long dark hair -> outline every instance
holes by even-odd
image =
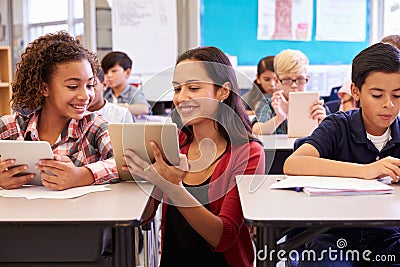
[[[275,56],[268,56],[263,58],[259,61],[259,62],[257,66],[257,76],[260,77],[264,72],[268,70],[268,71],[275,72],[274,67],[274,60]],[[261,84],[257,82],[257,78],[254,82],[259,88],[264,94],[263,88],[262,90]]]
[[[194,60],[202,63],[208,75],[212,80],[214,84],[215,90],[217,90],[226,82],[230,83],[231,88],[229,96],[219,105],[216,118],[218,131],[229,143],[240,145],[252,141],[258,141],[258,139],[252,134],[251,125],[240,96],[238,83],[236,77],[235,72],[227,56],[218,48],[211,46],[207,46],[205,47],[200,47],[189,50],[179,56],[176,63],[177,64],[185,60]],[[192,127],[183,124],[178,113],[174,110],[172,114],[173,119],[188,137],[186,142],[181,146],[186,145],[192,139],[193,135]]]

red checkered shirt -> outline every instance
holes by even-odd
[[[114,158],[108,130],[107,122],[102,118],[94,113],[86,113],[81,120],[71,119],[69,123],[63,130],[56,141],[52,146],[53,153],[61,156],[63,155],[68,156],[77,167],[84,166],[88,168],[92,173],[95,180],[95,184],[101,184],[119,181],[119,178]],[[5,140],[22,140],[27,140],[36,141],[40,140],[37,127],[40,114],[40,110],[27,116],[23,116],[17,112],[13,115],[7,115],[0,117],[0,139]]]

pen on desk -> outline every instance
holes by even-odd
[[[302,187],[295,187],[295,191],[297,192],[301,192],[302,191]]]

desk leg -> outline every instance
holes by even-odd
[[[273,227],[257,227],[257,232],[256,237],[257,235],[256,250],[256,267],[267,267],[276,266],[276,262],[277,244],[275,228]],[[270,255],[272,255],[273,259],[270,259]]]
[[[118,225],[114,228],[113,235],[113,267],[136,267],[135,256],[134,238],[135,240],[134,228],[130,225]]]

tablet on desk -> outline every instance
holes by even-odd
[[[30,167],[28,170],[19,175],[30,173],[36,174],[35,176],[28,184],[38,185],[42,185],[40,175],[40,171],[35,169],[35,165],[42,159],[54,159],[53,152],[49,143],[45,141],[27,141],[5,140],[0,140],[0,154],[2,160],[13,159],[17,160],[15,166],[26,164]]]
[[[314,129],[318,126],[318,121],[313,119],[309,117],[309,110],[312,105],[319,99],[319,92],[290,92],[289,95],[288,121],[288,137],[304,137],[310,135]]]
[[[160,148],[164,158],[170,165],[179,165],[179,149],[177,133],[177,127],[175,123],[166,123],[144,122],[142,123],[132,123],[128,124],[118,123],[110,123],[108,127],[118,172],[121,180],[126,181],[139,181],[143,180],[142,178],[137,176],[133,177],[129,171],[122,170],[122,165],[124,165],[123,154],[125,149],[131,149],[143,159],[152,164],[155,160],[149,141],[154,141],[158,146]]]

